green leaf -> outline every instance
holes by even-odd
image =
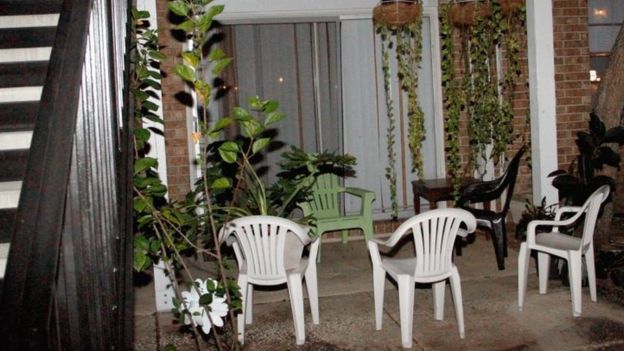
[[[262,112],[267,114],[270,113],[271,113],[277,110],[279,106],[279,102],[276,100],[267,100],[262,103]]]
[[[276,123],[284,119],[286,116],[285,114],[281,112],[275,111],[276,112],[272,112],[267,115],[265,121],[265,126],[267,126],[271,124]]]
[[[149,246],[149,251],[152,253],[156,254],[160,251],[161,247],[161,241],[157,239],[153,239],[155,240],[150,241]]]
[[[150,17],[150,13],[151,12],[142,10],[143,11],[137,11],[137,10],[133,8],[132,10],[133,16],[133,18],[138,19],[143,19],[148,18]]]
[[[232,60],[232,58],[226,58],[218,60],[217,60],[212,68],[212,72],[215,76],[219,74],[229,65]]]
[[[223,12],[224,8],[224,5],[217,5],[210,7],[206,12],[206,16],[208,16],[211,18],[213,18]]]
[[[233,121],[233,119],[229,117],[225,117],[220,119],[216,122],[211,130],[212,131],[219,131],[225,128],[230,125]]]
[[[163,350],[164,351],[177,351],[177,349],[174,345],[168,344],[168,346],[167,344]]]
[[[212,25],[213,20],[213,16],[208,15],[210,14],[205,14],[200,18],[199,22],[198,29],[201,33],[205,33],[209,30]]]
[[[193,82],[196,80],[195,71],[193,68],[187,65],[180,64],[176,64],[174,67],[174,72],[180,77],[184,80],[188,82]]]
[[[240,123],[242,131],[242,134],[247,137],[255,137],[257,136],[265,130],[264,126],[258,121],[252,118],[248,119],[250,120],[242,121]]]
[[[134,174],[137,174],[146,170],[150,168],[156,168],[158,164],[157,160],[153,158],[149,157],[144,157],[146,158],[137,159],[134,166]]]
[[[133,267],[136,271],[141,272],[145,270],[151,266],[152,262],[151,260],[144,252],[135,250],[134,254],[133,263]]]
[[[147,101],[147,100],[142,103],[141,107],[147,109],[147,110],[156,111],[159,109],[159,106],[156,104],[150,101]]]
[[[179,24],[178,24],[176,28],[182,30],[186,32],[190,32],[194,30],[195,24],[192,20],[187,20],[183,22]]]
[[[175,14],[179,16],[183,16],[186,17],[189,11],[189,9],[187,5],[184,1],[180,0],[169,1],[168,6],[169,10]]]
[[[213,181],[211,188],[216,189],[226,189],[231,187],[231,183],[229,178],[223,177],[222,177]]]
[[[258,152],[266,147],[270,144],[271,140],[270,138],[262,138],[255,141],[252,146],[252,151],[254,154]]]
[[[133,201],[133,208],[135,212],[141,213],[147,208],[147,204],[144,199],[140,198],[135,198]]]
[[[136,128],[134,131],[134,135],[136,140],[142,141],[146,141],[149,140],[151,134],[150,131],[144,128]]]
[[[139,249],[142,250],[147,251],[149,247],[149,242],[147,238],[143,236],[136,236],[134,240],[134,245],[135,249]]]
[[[150,57],[156,60],[161,61],[166,60],[167,56],[158,51],[154,50],[150,50],[148,54]]]
[[[193,67],[194,69],[198,65],[200,61],[200,57],[198,55],[191,51],[186,51],[181,54],[182,57],[185,63]]]
[[[207,306],[211,304],[213,300],[213,297],[211,293],[207,293],[200,296],[199,300],[199,304],[202,305]]]
[[[239,121],[247,121],[251,119],[253,119],[252,118],[249,112],[246,110],[240,107],[234,107],[232,111],[233,111],[234,118]]]
[[[209,54],[209,59],[210,61],[214,61],[222,59],[226,57],[226,55],[224,51],[219,48],[215,48],[211,50]]]
[[[251,96],[247,98],[248,102],[248,103],[251,109],[256,110],[261,110],[263,106],[263,104],[259,97],[257,96]]]
[[[230,163],[234,163],[237,159],[237,154],[239,151],[239,145],[232,141],[227,141],[220,146],[218,150],[221,157],[225,162]]]

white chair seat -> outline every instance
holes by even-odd
[[[307,235],[309,229],[287,219],[270,216],[249,216],[235,219],[225,224],[218,235],[221,243],[225,242],[233,247],[239,268],[238,283],[241,295],[241,311],[237,317],[238,339],[240,343],[244,344],[244,326],[252,322],[253,308],[253,285],[272,286],[287,283],[293,316],[296,341],[298,345],[304,344],[305,338],[303,304],[302,279],[305,278],[313,323],[318,325],[319,319],[316,261],[301,256],[304,246],[310,244],[310,257],[316,257],[319,246],[318,237],[313,240]]]
[[[393,276],[404,275],[413,275],[417,268],[416,266],[418,261],[416,257],[411,258],[382,258],[381,262],[383,267],[387,272]],[[444,279],[450,275],[450,271],[434,271],[426,273],[419,274],[419,278],[424,282],[428,280],[438,280]]]
[[[437,320],[442,320],[444,311],[444,296],[446,279],[449,278],[456,312],[457,324],[461,339],[465,334],[464,324],[460,277],[457,269],[451,260],[456,236],[472,232],[476,229],[476,221],[474,216],[466,210],[460,209],[437,209],[420,214],[409,219],[399,226],[387,241],[383,242],[373,239],[369,240],[368,246],[373,268],[373,277],[375,308],[375,322],[377,331],[381,329],[382,319],[385,277],[387,273],[397,281],[399,293],[399,304],[402,346],[408,348],[412,346],[413,311],[415,282],[424,283],[432,283],[434,306],[434,315]],[[401,238],[409,233],[413,234],[416,256],[408,258],[381,258],[378,245],[389,247],[394,247]],[[466,224],[466,230],[460,229],[462,223]]]
[[[557,232],[553,232],[549,233],[543,233],[536,235],[535,240],[535,244],[545,246],[552,248],[562,250],[578,250],[581,246],[581,238],[575,237]]]
[[[583,255],[585,258],[585,262],[589,284],[591,301],[597,301],[594,257],[593,236],[601,204],[609,197],[610,189],[609,185],[604,185],[594,192],[581,207],[563,207],[558,209],[554,220],[535,220],[530,222],[527,227],[527,236],[526,241],[520,245],[518,264],[518,306],[522,311],[526,294],[528,270],[531,250],[537,251],[539,284],[539,293],[544,295],[547,291],[548,276],[550,268],[550,256],[554,255],[567,261],[572,301],[573,316],[577,317],[581,315],[582,309],[581,296]],[[563,234],[558,231],[536,234],[536,228],[541,227],[552,227],[556,230],[561,227],[569,227],[583,220],[583,236],[579,238]],[[574,213],[573,217],[561,220],[563,213]]]

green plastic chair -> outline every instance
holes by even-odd
[[[318,176],[312,188],[312,193],[306,202],[298,203],[298,206],[303,210],[304,216],[312,216],[315,220],[315,226],[310,227],[312,233],[319,236],[328,231],[342,231],[341,239],[343,243],[346,243],[348,238],[348,229],[358,228],[362,230],[366,241],[372,237],[373,232],[372,204],[375,199],[374,192],[352,187],[344,187],[339,182],[339,178],[335,174],[327,173]],[[361,208],[359,214],[347,215],[342,215],[340,209],[340,197],[343,193],[361,198]]]

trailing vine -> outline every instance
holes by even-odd
[[[390,193],[392,205],[392,218],[398,217],[399,209],[397,195],[396,153],[394,149],[396,142],[395,132],[396,124],[394,113],[394,102],[392,98],[390,59],[390,49],[395,48],[397,64],[397,75],[400,81],[400,91],[407,95],[408,145],[410,150],[412,171],[416,173],[418,177],[422,178],[424,174],[421,150],[422,142],[425,138],[424,115],[418,100],[418,68],[421,60],[422,50],[422,19],[421,15],[422,11],[418,11],[418,15],[407,23],[397,26],[391,26],[378,20],[376,32],[380,34],[382,41],[382,69],[384,77],[384,86],[386,110],[388,120],[387,137],[387,151],[388,163],[385,174],[390,183]],[[420,1],[413,1],[417,6],[421,6]]]
[[[390,34],[390,30],[384,26],[378,26],[377,30],[382,39],[382,68],[384,80],[384,84],[386,111],[388,126],[386,131],[387,135],[387,142],[386,149],[388,160],[388,164],[385,170],[385,175],[390,184],[390,191],[392,211],[393,218],[398,217],[399,207],[398,209],[397,190],[396,155],[394,148],[396,143],[395,136],[396,122],[394,116],[394,103],[392,97],[391,75],[390,60],[390,55],[389,51],[392,45],[391,41],[387,39]]]
[[[459,195],[461,173],[460,169],[461,165],[461,159],[459,153],[460,116],[464,107],[464,97],[462,93],[461,82],[456,79],[456,74],[454,64],[455,58],[453,42],[454,28],[450,20],[450,4],[440,6],[440,29],[441,41],[443,102],[446,112],[446,130],[447,144],[446,155],[448,171],[451,177],[453,188],[453,195],[456,199]]]
[[[453,133],[457,133],[458,108],[451,103],[459,104],[457,88],[455,81],[459,80],[455,71],[452,45],[453,29],[451,25],[449,12],[454,9],[457,20],[472,19],[458,24],[461,30],[460,38],[463,56],[462,61],[464,65],[462,92],[466,98],[464,102],[468,119],[468,131],[470,150],[469,168],[474,168],[481,177],[485,174],[485,166],[490,159],[496,165],[500,162],[507,148],[517,136],[513,135],[513,91],[521,72],[519,56],[521,46],[519,26],[524,24],[524,8],[519,17],[515,13],[503,14],[500,0],[475,0],[469,3],[450,3],[442,7],[441,26],[443,82],[447,117],[447,131],[449,139],[449,169],[454,182],[454,187],[458,187],[459,166],[455,155],[457,151]],[[503,50],[506,65],[498,61],[497,52],[499,48]],[[505,67],[502,73],[498,72],[497,67],[499,63]],[[506,7],[516,10],[518,5],[514,4]],[[459,11],[475,11],[468,14]]]

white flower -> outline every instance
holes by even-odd
[[[185,309],[184,322],[186,325],[191,324],[191,317],[195,325],[200,326],[205,334],[209,334],[211,327],[211,319],[215,326],[220,327],[224,324],[222,317],[226,316],[229,308],[224,297],[220,297],[209,291],[207,287],[209,281],[212,286],[217,286],[217,282],[213,279],[209,278],[204,281],[197,279],[190,291],[185,291],[181,293]],[[208,307],[208,312],[205,307],[200,305],[200,297],[205,294],[212,294],[212,301]]]

